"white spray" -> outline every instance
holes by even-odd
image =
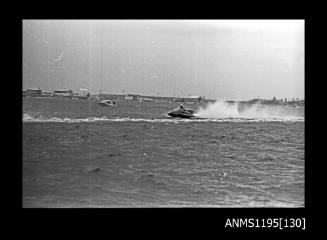
[[[213,103],[209,103],[205,108],[200,108],[195,115],[202,118],[214,118],[218,119],[225,118],[248,118],[253,119],[278,118],[282,119],[299,118],[303,118],[303,112],[297,110],[291,109],[287,109],[286,107],[279,105],[263,105],[261,104],[243,105],[236,102],[234,103],[230,103],[222,101],[217,101]]]

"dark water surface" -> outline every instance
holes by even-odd
[[[45,98],[23,98],[23,207],[119,207],[195,206],[238,207],[304,207],[304,121],[204,121],[167,119],[165,113],[176,107],[177,103],[117,101],[118,107],[100,107],[95,100],[80,100]],[[198,105],[186,105],[196,110]]]

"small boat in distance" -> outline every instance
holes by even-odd
[[[104,106],[117,106],[115,102],[111,100],[101,100],[99,103],[99,105]]]

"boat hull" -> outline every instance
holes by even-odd
[[[116,106],[116,105],[113,101],[109,100],[103,100],[98,103],[100,106]]]
[[[168,113],[169,116],[177,118],[194,118],[195,116],[193,115],[194,111],[192,110],[180,111],[182,110],[176,110],[178,111],[173,111]]]
[[[168,113],[169,116],[177,118],[191,118],[194,116],[182,114]]]
[[[117,106],[114,104],[109,104],[103,103],[99,103],[100,106]]]

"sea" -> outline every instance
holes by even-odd
[[[196,119],[181,119],[169,117],[167,113],[178,107],[180,103],[156,101],[116,101],[116,106],[99,106],[99,101],[90,99],[74,99],[35,97],[22,98],[23,178],[22,204],[24,208],[91,208],[188,207],[246,208],[267,207],[304,207],[304,164],[304,107],[294,108],[263,106],[254,106],[243,110],[236,104],[228,105],[220,101],[205,104],[191,103],[184,104],[185,108],[195,110]]]

